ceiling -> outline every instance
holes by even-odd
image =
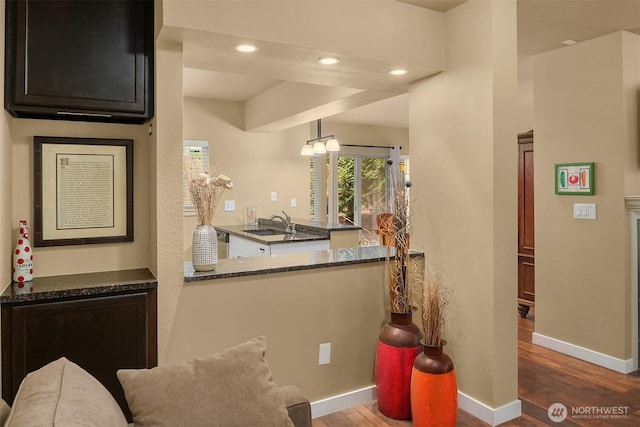
[[[408,82],[434,73],[427,65],[416,66],[403,84],[385,83],[373,72],[389,66],[385,58],[367,59],[341,54],[340,67],[328,71],[316,65],[315,60],[325,52],[315,46],[306,47],[302,44],[268,42],[263,39],[260,44],[260,58],[244,66],[237,53],[227,48],[237,37],[219,34],[214,35],[194,32],[182,37],[185,52],[184,91],[185,96],[244,102],[258,105],[262,95],[279,88],[281,93],[311,89],[318,84],[340,90],[340,96],[322,108],[308,107],[309,113],[329,121],[397,127],[408,127]],[[626,30],[640,34],[640,0],[518,0],[518,54],[529,56],[563,47],[561,42],[568,39],[582,41],[620,30]],[[467,0],[396,0],[411,7],[418,7],[443,13]],[[348,52],[353,46],[337,47],[335,41],[332,51]],[[354,41],[345,37],[345,45]],[[335,0],[323,0],[315,3],[330,2]],[[314,0],[304,0],[310,4]],[[351,0],[341,0],[344,4]]]

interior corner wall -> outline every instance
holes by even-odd
[[[637,192],[639,179],[637,156],[637,114],[625,112],[626,97],[638,96],[638,73],[634,77],[637,83],[625,92],[624,77],[625,32],[618,32],[549,52],[534,57],[535,168],[536,316],[536,333],[623,360],[631,359],[630,242],[629,213],[624,203],[625,179],[632,180]],[[570,162],[595,162],[595,194],[591,196],[554,195],[554,164]],[[573,203],[594,203],[597,210],[597,220],[573,220]],[[635,36],[635,48],[630,55],[639,55],[640,49]],[[628,132],[635,127],[635,142]],[[635,120],[633,124],[626,123],[629,119]]]
[[[182,44],[158,41],[156,45],[156,79],[157,83],[156,100],[156,145],[153,150],[154,167],[156,171],[154,192],[156,205],[151,208],[156,210],[156,233],[154,237],[157,248],[155,271],[158,282],[158,360],[160,365],[164,363],[176,309],[183,285],[184,271],[182,247],[183,243],[182,164],[183,116],[182,75],[183,65]]]
[[[533,98],[533,57],[519,54],[518,57],[518,133],[522,133],[534,129]]]
[[[13,235],[12,231],[17,225],[12,225],[12,206],[11,202],[12,186],[12,140],[8,125],[8,114],[5,110],[0,118],[0,193],[2,196],[2,203],[0,203],[0,289],[4,290],[5,287],[11,283],[12,273],[12,269],[11,265],[12,261]],[[4,46],[4,20],[0,20],[0,45]],[[4,78],[4,55],[0,59],[0,75]],[[0,16],[4,16],[5,12],[5,1],[0,1]],[[4,85],[1,86],[0,95],[4,100]]]
[[[2,197],[2,203],[0,203],[0,291],[5,289],[5,287],[11,284],[12,276],[12,261],[13,237],[11,197],[12,189],[12,139],[9,131],[8,122],[8,114],[5,110],[0,117],[0,194]],[[4,45],[4,20],[0,20],[0,45]],[[4,81],[4,55],[0,59],[0,71],[1,81]],[[0,16],[4,16],[5,12],[5,1],[0,1]],[[0,89],[0,97],[4,100],[4,84]],[[3,379],[0,377],[0,386]]]
[[[469,1],[445,13],[445,72],[412,84],[410,88],[410,139],[412,163],[420,166],[412,169],[414,204],[412,220],[414,235],[412,242],[415,248],[426,252],[427,260],[445,275],[452,290],[445,333],[448,344],[445,350],[452,357],[458,373],[459,391],[494,409],[517,401],[517,313],[516,308],[517,254],[517,100],[516,1]]]

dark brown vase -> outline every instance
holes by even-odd
[[[375,371],[376,387],[379,410],[386,416],[397,419],[411,419],[410,385],[411,373],[416,355],[423,351],[420,342],[422,335],[420,330],[412,321],[412,312],[407,313],[391,313],[391,319],[380,331],[376,355]]]
[[[443,346],[447,342],[443,340],[441,346],[431,346],[423,345],[423,351],[415,358],[411,380],[411,405],[414,427],[455,427],[457,419],[457,386],[455,370],[453,363],[449,356],[443,352]]]

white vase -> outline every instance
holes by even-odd
[[[215,270],[218,260],[217,234],[215,228],[209,224],[207,225],[198,225],[193,233],[192,254],[192,262],[193,266],[196,271],[211,271]]]

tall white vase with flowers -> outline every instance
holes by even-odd
[[[184,172],[191,200],[193,204],[197,220],[197,227],[193,234],[192,257],[192,263],[195,271],[211,271],[215,270],[218,260],[217,235],[216,231],[212,224],[213,216],[225,190],[234,188],[232,179],[225,175],[211,176],[207,170],[196,174],[193,173],[189,157],[184,156]]]

